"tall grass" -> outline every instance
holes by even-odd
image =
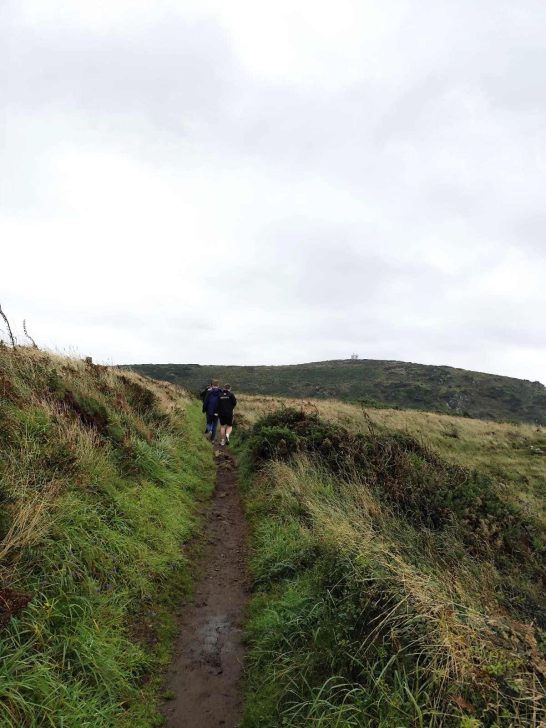
[[[437,478],[452,478],[454,488],[460,475],[432,456],[428,472],[414,455],[422,446],[416,442],[393,459],[400,440],[383,432],[357,437],[313,417],[285,411],[259,421],[245,439],[242,452],[248,512],[253,526],[253,556],[251,568],[256,589],[246,636],[251,647],[244,726],[374,726],[389,727],[429,726],[492,727],[541,726],[546,718],[544,696],[544,624],[540,627],[545,599],[541,580],[544,543],[528,554],[529,564],[522,565],[516,550],[500,559],[485,539],[477,552],[464,527],[466,513],[456,516],[460,503],[470,512],[483,513],[480,493],[449,502],[454,516],[436,525],[428,521],[429,503],[418,496]],[[506,585],[508,581],[543,600],[523,603],[506,598]],[[500,528],[505,527],[502,502],[492,499],[490,508],[497,509]],[[385,489],[389,473],[400,480],[400,489]],[[407,490],[413,494],[410,508]]]
[[[213,468],[210,449],[203,447],[199,409],[181,390],[134,376],[33,350],[0,350],[0,427],[0,617],[2,613],[2,594],[18,594],[30,599],[27,607],[15,610],[0,628],[0,725],[4,728],[43,728],[108,728],[125,725],[148,727],[161,721],[156,711],[159,667],[167,660],[175,604],[190,584],[188,562],[180,546],[197,531],[196,504],[211,493]]]
[[[370,426],[378,432],[399,432],[410,436],[436,452],[446,461],[485,473],[495,479],[505,498],[546,521],[546,427],[516,423],[505,423],[458,417],[430,412],[394,409],[373,409],[333,400],[297,400],[286,398],[243,395],[239,397],[238,418],[244,426],[251,426],[261,417],[280,408],[291,407],[318,414],[325,420],[342,426],[354,433],[369,434]]]

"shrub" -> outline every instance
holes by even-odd
[[[299,450],[300,443],[300,439],[294,431],[285,426],[265,425],[252,434],[247,443],[248,450],[255,464],[256,462],[274,459],[286,459]]]
[[[342,427],[322,420],[317,415],[290,408],[286,408],[265,416],[255,424],[248,438],[247,449],[255,463],[271,459],[287,460],[297,452],[312,454],[320,464],[336,476],[359,481],[373,488],[379,499],[413,524],[437,531],[454,531],[472,557],[491,559],[508,578],[503,588],[512,595],[520,570],[524,571],[528,578],[539,583],[546,580],[546,570],[543,559],[546,547],[546,537],[543,528],[497,494],[494,481],[484,474],[445,462],[409,435],[399,433],[385,434],[354,435]],[[531,610],[546,627],[546,604],[540,607],[540,600],[531,589],[529,602],[519,599],[520,604],[528,603],[523,612],[527,616]]]

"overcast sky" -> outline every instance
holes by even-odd
[[[543,0],[329,0],[145,0],[0,0],[0,302],[19,328],[23,317],[38,344],[111,362],[288,363],[347,357],[394,359],[449,365],[546,381],[546,5]]]

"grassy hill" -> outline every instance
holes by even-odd
[[[440,413],[370,407],[329,399],[323,390],[316,399],[241,394],[237,408],[235,435],[251,537],[252,604],[245,629],[247,643],[245,728],[308,727],[337,728],[544,728],[546,721],[546,429],[535,424],[492,422]],[[30,349],[0,347],[0,726],[8,728],[150,728],[157,724],[158,674],[168,659],[174,631],[173,611],[191,583],[187,555],[179,548],[199,530],[198,508],[213,490],[214,470],[211,448],[203,437],[200,402],[170,383],[147,379],[132,371],[103,367]],[[305,365],[312,370],[367,367],[366,361]]]
[[[238,418],[247,510],[252,526],[252,574],[255,588],[246,636],[250,647],[244,728],[275,728],[282,725],[335,727],[543,728],[546,720],[546,516],[546,431],[526,425],[497,424],[429,413],[371,410],[333,401],[309,401],[242,396]]]
[[[82,728],[143,727],[157,725],[157,674],[167,658],[174,630],[173,613],[190,581],[188,562],[180,548],[197,530],[196,505],[213,491],[212,453],[202,437],[200,404],[174,386],[144,379],[138,375],[28,349],[0,347],[0,727],[5,728],[34,728],[51,727]]]
[[[446,413],[502,421],[515,421],[546,424],[546,388],[541,383],[441,366],[432,366],[392,361],[366,360],[341,360],[284,366],[204,366],[193,364],[147,364],[130,366],[136,371],[158,379],[182,385],[193,391],[199,390],[213,377],[232,384],[235,390],[244,393],[307,398],[329,398]]]

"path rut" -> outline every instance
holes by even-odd
[[[242,624],[249,593],[246,569],[247,555],[247,527],[238,490],[236,465],[232,457],[225,451],[216,450],[217,478],[213,503],[205,527],[206,547],[197,565],[195,590],[191,601],[183,606],[174,658],[167,675],[166,687],[174,697],[163,705],[167,728],[237,728],[242,714],[242,693],[241,678],[245,651],[242,639]]]

